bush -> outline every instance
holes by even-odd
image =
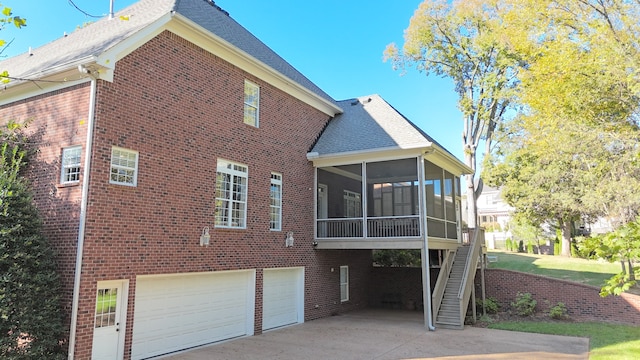
[[[505,241],[506,250],[508,251],[512,251],[512,242],[511,238],[507,238]]]
[[[529,254],[533,254],[534,252],[533,248],[534,246],[532,242],[528,242],[527,245],[527,253]]]
[[[0,157],[0,320],[0,359],[66,359],[63,346],[64,329],[60,304],[60,281],[56,271],[54,255],[52,249],[42,234],[41,221],[32,199],[31,192],[26,182],[20,175],[20,170],[24,163],[25,152],[19,150],[19,146],[5,138],[2,145]]]
[[[416,249],[405,250],[391,249],[386,249],[384,250],[376,250],[373,254],[373,260],[377,265],[385,267],[421,267],[421,251]]]
[[[531,293],[524,293],[518,292],[516,296],[515,302],[512,302],[511,305],[516,311],[517,314],[521,316],[531,316],[535,312],[536,304],[537,306],[537,301],[533,299]]]
[[[500,305],[495,297],[489,297],[482,301],[482,299],[477,299],[476,302],[479,312],[483,312],[483,308],[485,310],[487,314],[493,314],[497,313],[500,307]]]
[[[549,309],[549,316],[554,319],[567,319],[568,317],[568,312],[566,307],[564,303],[558,301],[557,305],[554,306]]]
[[[553,254],[557,256],[560,255],[561,251],[560,242],[558,237],[556,237],[554,241],[554,250]]]
[[[524,244],[522,240],[521,239],[518,243],[518,247],[517,252],[522,253],[524,252]]]

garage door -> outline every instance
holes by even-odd
[[[304,268],[285,268],[283,269],[265,269],[263,275],[263,330],[267,330],[291,324],[300,323],[304,321]]]
[[[132,351],[132,359],[143,359],[236,337],[253,334],[255,294],[255,270],[248,270],[184,275],[138,277],[136,285]]]

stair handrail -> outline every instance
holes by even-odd
[[[438,314],[441,305],[445,290],[447,282],[449,278],[452,269],[452,265],[455,257],[455,251],[447,251],[439,272],[437,280],[433,290],[432,299],[432,308],[433,314]]]
[[[473,239],[471,243],[471,247],[467,256],[462,280],[458,294],[458,298],[460,302],[460,320],[464,319],[463,317],[466,312],[466,304],[468,304],[469,299],[473,282],[468,283],[468,280],[471,274],[471,271],[475,272],[477,268],[478,260],[480,254],[479,252],[482,248],[477,240],[481,229],[475,227]]]

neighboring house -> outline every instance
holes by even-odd
[[[480,226],[485,229],[485,238],[488,249],[494,249],[499,248],[504,249],[506,239],[511,236],[509,229],[509,222],[514,209],[502,200],[500,189],[485,186],[477,200],[477,212]]]
[[[70,359],[144,359],[360,308],[367,304],[372,249],[423,249],[423,283],[428,283],[428,249],[445,255],[444,266],[451,263],[461,244],[459,175],[472,171],[376,95],[336,102],[214,4],[204,0],[142,0],[107,19],[103,19],[33,51],[0,62],[12,77],[0,95],[0,119],[30,122],[28,130],[39,149],[29,168],[36,203],[43,217],[45,233],[56,251],[63,290],[62,296],[69,332]],[[449,271],[442,271],[434,293],[434,322],[450,326],[440,304]],[[425,306],[425,323],[432,325],[431,306]],[[432,291],[427,286],[423,291],[429,305]]]

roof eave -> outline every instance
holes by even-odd
[[[192,42],[198,46],[204,49],[247,72],[252,74],[330,116],[334,116],[344,111],[336,104],[318,95],[259,60],[220,37],[212,33],[203,27],[177,12],[174,17],[175,20],[168,24],[167,29],[172,32]]]

